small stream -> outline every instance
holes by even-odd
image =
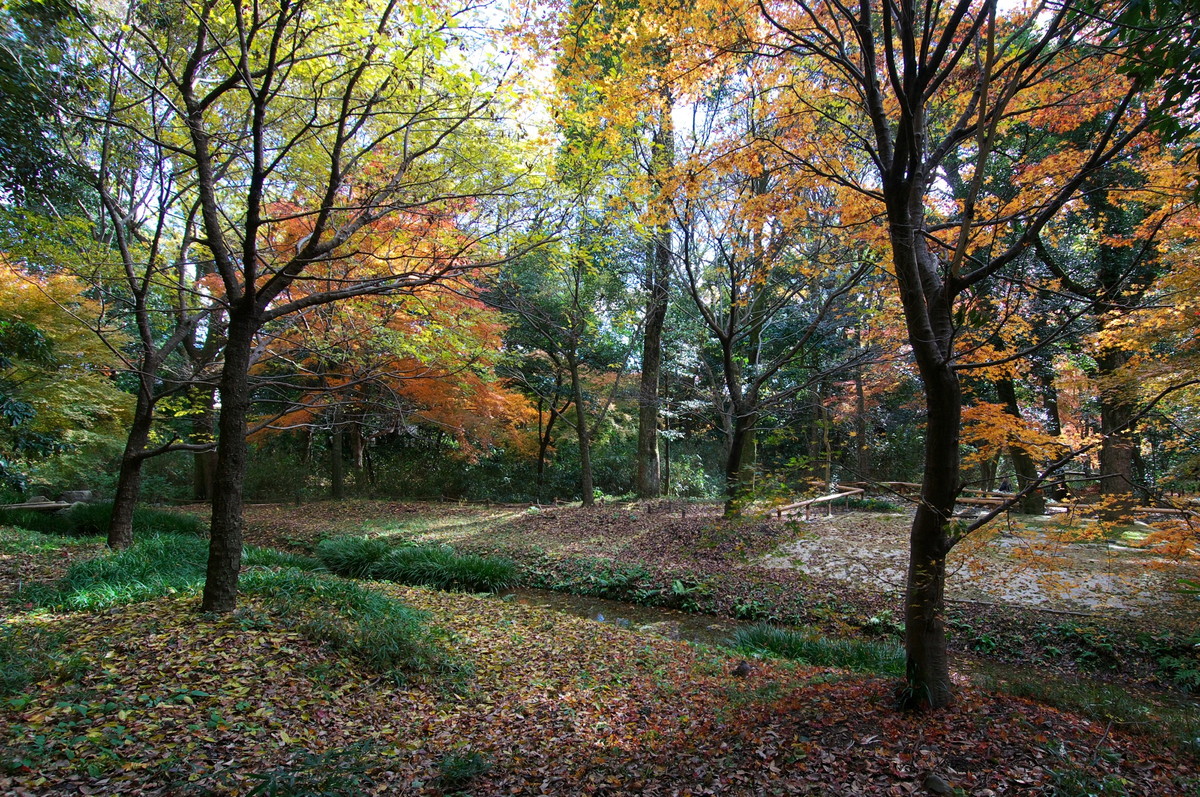
[[[725,643],[736,630],[752,625],[751,623],[654,607],[648,607],[595,597],[583,596],[536,589],[519,588],[501,592],[497,597],[502,600],[538,607],[663,637],[668,639],[717,645]]]
[[[684,612],[663,608],[642,606],[625,602],[537,589],[517,588],[498,593],[498,599],[551,610],[673,640],[719,645],[726,644],[736,630],[756,625],[750,622]],[[1093,685],[1099,688],[1113,685],[1103,679],[1079,673],[1067,678],[1046,672],[1045,668],[1019,664],[1003,663],[972,654],[958,652],[952,655],[952,668],[974,681],[982,675],[992,679],[1006,680],[1011,677],[1026,679],[1032,677]],[[1150,689],[1123,683],[1122,688],[1152,703],[1194,710],[1196,703],[1190,696],[1168,690]]]

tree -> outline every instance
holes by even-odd
[[[107,58],[114,53],[132,54],[130,30],[111,30],[100,43],[89,41],[89,29],[105,23],[76,9],[70,2],[57,2],[13,6],[22,24],[20,40],[9,52],[22,53],[21,75],[38,85],[32,95],[12,106],[39,113],[37,132],[25,144],[27,160],[16,159],[14,179],[24,181],[25,190],[9,192],[26,207],[5,217],[2,231],[10,253],[48,273],[71,274],[88,285],[89,294],[100,302],[104,321],[94,329],[123,364],[120,380],[136,397],[118,473],[107,543],[116,549],[132,542],[132,515],[140,494],[142,464],[151,457],[180,448],[202,449],[211,444],[180,444],[173,432],[162,440],[154,409],[163,398],[184,392],[214,359],[221,319],[197,285],[206,268],[197,258],[196,217],[198,207],[186,176],[178,170],[167,128],[172,111],[162,96],[142,92],[148,76],[133,74]],[[43,64],[24,51],[35,45],[51,52],[51,60]]]
[[[1119,346],[1120,337],[1104,336],[1104,328],[1121,322],[1122,317],[1137,312],[1147,290],[1168,267],[1159,250],[1161,231],[1186,204],[1190,193],[1183,165],[1171,147],[1148,146],[1141,155],[1107,167],[1088,178],[1081,200],[1035,241],[1036,254],[1065,293],[1085,303],[1087,315],[1102,344],[1091,348],[1098,393],[1100,435],[1104,438],[1099,454],[1100,489],[1118,511],[1128,508],[1136,491],[1149,497],[1140,468],[1139,439],[1130,421],[1139,410],[1137,398],[1122,387],[1121,370],[1135,355],[1134,350]]]
[[[622,185],[629,206],[640,206],[640,229],[631,236],[645,251],[640,284],[644,294],[638,400],[637,493],[642,500],[655,498],[662,494],[659,436],[664,327],[668,310],[673,267],[672,224],[667,192],[675,162],[675,131],[673,117],[678,78],[674,73],[673,52],[686,46],[685,10],[674,3],[573,2],[560,16],[560,26],[550,45],[558,52],[556,81],[570,108],[556,114],[569,148],[580,148],[594,171],[606,160],[607,167],[626,172],[613,178]],[[627,173],[635,166],[639,175]]]
[[[70,0],[19,0],[0,5],[0,197],[5,203],[65,216],[77,215],[80,203],[89,201],[86,183],[62,156],[63,139],[71,137],[79,120],[65,119],[61,111],[86,95],[92,67],[85,58],[74,57],[74,41],[80,33],[79,10]]]
[[[455,25],[460,8],[383,2],[346,6],[322,0],[285,0],[252,6],[216,0],[184,7],[132,6],[127,21],[131,52],[111,52],[115,69],[128,70],[144,89],[144,103],[156,98],[167,114],[162,123],[126,122],[131,132],[144,141],[163,141],[172,150],[172,168],[188,178],[188,193],[197,208],[195,237],[214,276],[207,283],[226,320],[219,388],[221,401],[209,560],[202,608],[226,613],[235,607],[242,548],[242,493],[247,453],[245,436],[251,404],[249,377],[257,335],[264,326],[306,308],[374,293],[400,292],[454,278],[502,256],[488,253],[487,241],[499,233],[529,230],[512,202],[521,147],[494,148],[494,81],[465,67],[457,49],[465,44]],[[373,253],[370,272],[348,275],[331,290],[303,290],[311,269],[335,270],[364,247]],[[398,213],[427,220],[425,228],[390,231],[386,245],[371,240],[374,224]],[[307,226],[302,237],[294,233],[296,218]],[[292,203],[290,212],[271,211],[281,202]],[[107,29],[97,29],[98,42],[108,43]]]
[[[1194,0],[1124,0],[1118,4],[1095,1],[1081,5],[1080,13],[1098,15],[1115,21],[1108,36],[1111,40],[1128,45],[1130,54],[1121,65],[1122,73],[1131,75],[1144,86],[1157,86],[1161,92],[1161,101],[1153,110],[1153,127],[1170,143],[1186,142],[1198,129],[1196,97],[1200,95],[1200,13],[1200,4]],[[1194,141],[1191,145],[1192,155],[1197,153]]]
[[[402,294],[361,296],[353,300],[313,307],[289,317],[276,334],[269,336],[253,370],[256,404],[265,414],[260,422],[264,435],[296,429],[327,430],[331,440],[331,498],[343,498],[343,439],[349,438],[349,460],[356,473],[364,471],[368,448],[375,438],[419,427],[434,429],[454,439],[454,455],[470,460],[497,447],[520,449],[533,412],[524,396],[505,387],[495,374],[505,329],[498,313],[476,298],[478,291],[469,281],[448,281]],[[307,290],[331,290],[336,281],[319,280],[317,268],[306,283]]]
[[[78,481],[88,477],[87,469],[96,468],[96,460],[111,452],[128,418],[128,397],[114,386],[110,377],[119,362],[94,334],[94,326],[103,323],[100,305],[85,295],[86,285],[69,277],[31,273],[0,258],[0,482],[11,488],[23,489],[30,480],[53,483],[55,477]],[[72,459],[83,456],[86,461],[75,463]]]
[[[1161,396],[1162,402],[1149,413],[1142,411],[1151,462],[1146,463],[1147,489],[1156,486],[1154,497],[1162,503],[1166,486],[1185,490],[1200,480],[1194,419],[1200,404],[1197,387],[1200,370],[1200,341],[1195,320],[1200,309],[1200,275],[1196,255],[1200,241],[1195,233],[1200,216],[1196,203],[1187,203],[1166,218],[1158,234],[1159,257],[1174,266],[1163,270],[1144,289],[1144,302],[1126,312],[1114,315],[1094,334],[1093,347],[1100,351],[1116,349],[1130,354],[1119,370],[1107,375],[1105,387],[1119,393],[1129,404],[1142,409]],[[1195,538],[1186,517],[1164,526],[1177,544]],[[1165,169],[1168,177],[1182,173],[1182,169]]]
[[[551,406],[551,419],[561,418],[574,428],[580,456],[580,493],[583,506],[593,506],[595,496],[591,446],[608,413],[631,352],[624,335],[623,283],[619,272],[607,258],[614,253],[606,247],[606,237],[585,220],[573,247],[549,247],[501,270],[487,300],[512,318],[507,341],[518,355],[548,363],[554,380],[551,392],[537,395]],[[543,457],[550,442],[550,428],[541,428],[538,456]],[[599,384],[595,376],[611,375],[610,384]],[[573,407],[574,421],[565,414]]]
[[[962,485],[960,454],[962,391],[956,342],[962,308],[980,291],[1018,265],[1040,231],[1077,194],[1089,176],[1135,143],[1150,123],[1139,84],[1115,78],[1116,54],[1093,45],[1112,27],[1102,18],[1075,14],[1072,4],[1036,5],[1020,14],[999,18],[994,3],[963,0],[944,6],[863,2],[856,5],[804,1],[758,4],[774,40],[763,42],[758,51],[793,60],[817,81],[812,92],[795,96],[796,115],[820,118],[823,128],[841,130],[849,148],[865,153],[873,166],[870,180],[844,172],[833,158],[798,158],[795,165],[857,189],[878,204],[887,221],[896,296],[904,310],[909,342],[921,379],[926,406],[924,471],[921,494],[911,532],[905,612],[907,663],[904,705],[944,706],[951,700],[943,610],[946,556],[969,528],[954,519],[954,505]],[[1094,132],[1070,149],[1036,163],[1033,146],[1019,150],[1025,182],[1016,204],[980,201],[993,158],[1014,156],[995,148],[1004,128],[1022,120],[1036,128],[1095,119]],[[941,200],[938,179],[952,153],[971,176],[967,195],[956,205]]]
[[[854,309],[847,297],[875,265],[868,243],[840,233],[847,220],[837,192],[821,190],[802,173],[789,170],[775,147],[759,145],[775,124],[761,74],[740,68],[705,109],[716,132],[703,136],[707,141],[679,165],[682,172],[674,204],[684,233],[679,262],[681,281],[716,348],[712,370],[721,383],[714,392],[727,439],[725,468],[726,514],[738,514],[752,487],[757,433],[771,412],[784,415],[797,398],[838,371],[866,358],[861,351],[840,356],[825,349],[819,358],[813,354],[832,339],[837,328],[854,324]]]

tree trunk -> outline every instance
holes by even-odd
[[[361,423],[352,420],[349,424],[350,462],[352,470],[357,474],[361,474],[364,468],[365,462],[365,451],[367,442],[363,434]]]
[[[569,367],[572,383],[572,388],[576,410],[576,429],[580,455],[581,481],[581,498],[583,506],[589,507],[594,505],[594,490],[590,444],[590,433],[586,410],[584,403],[578,363],[571,359]]]
[[[340,419],[340,413],[335,412],[333,423],[330,433],[330,453],[331,499],[341,501],[344,497],[344,478],[345,474],[344,461],[344,429]]]
[[[664,439],[664,453],[662,475],[662,484],[663,494],[667,496],[671,494],[672,477],[671,440],[669,436]]]
[[[107,543],[108,547],[114,549],[123,549],[129,547],[133,541],[132,520],[140,495],[140,481],[142,464],[144,460],[138,453],[130,450],[127,443],[126,451],[121,461],[117,485],[114,495],[113,508],[108,530]],[[131,430],[131,439],[135,433]]]
[[[872,475],[867,438],[868,430],[866,401],[862,375],[862,370],[861,366],[854,370],[854,379],[856,410],[855,417],[856,459],[857,480],[867,482],[871,481]]]
[[[1132,498],[1136,482],[1135,471],[1135,457],[1136,439],[1127,426],[1133,416],[1133,411],[1120,388],[1104,383],[1111,382],[1119,370],[1129,360],[1127,352],[1111,350],[1097,358],[1098,376],[1102,384],[1099,393],[1101,434],[1103,438],[1100,454],[1100,494],[1113,498],[1124,509],[1132,508]]]
[[[212,499],[216,461],[216,451],[198,451],[193,456],[193,498],[198,501],[208,501]],[[205,404],[202,413],[193,418],[192,425],[193,438],[196,442],[213,440],[215,432],[215,390],[203,389],[202,394]]]
[[[539,498],[544,484],[544,476],[548,453],[548,449],[552,441],[552,429],[558,417],[558,413],[552,402],[549,414],[544,426],[539,433],[539,440],[537,460],[537,484],[539,491]]]
[[[658,440],[659,408],[659,385],[661,369],[661,339],[667,308],[667,289],[661,280],[655,278],[646,318],[642,354],[642,370],[639,389],[639,420],[637,446],[637,487],[639,498],[650,499],[660,497],[661,491],[660,462]],[[655,243],[656,260],[661,244]]]
[[[1016,471],[1018,492],[1023,490],[1040,476],[1038,465],[1019,444],[1008,447]],[[1005,406],[1007,413],[1016,418],[1021,418],[1014,382],[1011,378],[1006,377],[995,381],[998,398]],[[1020,506],[1024,514],[1042,515],[1046,510],[1046,501],[1044,493],[1039,489],[1031,492],[1022,499]]]
[[[946,706],[951,700],[944,613],[944,590],[947,555],[951,546],[948,528],[958,490],[959,474],[959,439],[961,420],[961,389],[957,376],[946,364],[935,372],[923,373],[927,399],[925,466],[921,497],[910,533],[910,553],[905,606],[906,686],[900,702],[907,709],[926,704],[935,708]]]
[[[671,229],[668,223],[655,224],[652,250],[647,262],[645,286],[649,294],[644,327],[641,374],[639,392],[639,418],[637,452],[637,489],[640,499],[658,498],[662,493],[658,439],[660,382],[662,354],[662,334],[668,306],[671,265]],[[670,114],[669,94],[663,94],[668,106],[664,111],[655,131],[649,169],[651,180],[660,179],[674,164],[674,132]]]
[[[980,477],[980,488],[988,492],[993,492],[996,488],[996,479],[1000,461],[1000,454],[995,454],[987,458],[979,463]]]
[[[833,482],[832,477],[832,467],[833,453],[830,432],[832,424],[831,415],[823,403],[818,403],[818,414],[821,419],[823,464],[823,478],[827,492],[831,491]]]
[[[742,498],[753,494],[757,484],[758,468],[758,436],[753,426],[744,432],[742,439],[740,455],[738,454],[740,465],[736,485]]]
[[[208,612],[229,613],[235,608],[243,544],[244,521],[243,517],[244,485],[248,454],[246,438],[246,424],[250,403],[248,376],[253,338],[260,323],[255,313],[234,309],[230,314],[220,387],[221,406],[218,428],[217,466],[212,514],[211,534],[202,609]]]
[[[107,543],[110,548],[117,549],[127,548],[133,541],[132,519],[140,495],[141,471],[154,417],[153,376],[158,367],[154,361],[143,360],[140,364],[139,386],[134,413],[126,445],[122,456],[109,526]]]
[[[925,705],[940,709],[951,702],[944,616],[945,559],[951,547],[950,524],[960,485],[961,384],[953,365],[953,296],[944,285],[935,284],[941,267],[922,236],[925,209],[923,203],[924,175],[919,173],[886,188],[896,283],[904,311],[908,337],[921,379],[926,405],[925,445],[921,497],[911,530],[905,607],[906,686],[899,702],[907,709]],[[923,133],[923,122],[913,120],[914,129]]]
[[[726,482],[726,498],[724,513],[726,517],[740,516],[745,501],[750,494],[749,484],[745,476],[746,455],[754,444],[754,429],[758,418],[754,415],[739,412],[734,408],[733,430],[727,455],[725,472]]]
[[[1057,389],[1054,383],[1054,374],[1048,362],[1044,359],[1038,358],[1035,372],[1042,386],[1042,402],[1046,417],[1047,430],[1052,436],[1059,437],[1062,433],[1061,417],[1059,408]],[[1056,500],[1060,501],[1067,498],[1068,491],[1065,479],[1060,478],[1049,487],[1051,496]]]

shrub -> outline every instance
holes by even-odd
[[[113,508],[111,501],[77,505],[65,511],[52,513],[27,510],[0,510],[0,525],[9,525],[49,534],[61,534],[75,536],[95,536],[107,534]],[[133,518],[133,535],[178,534],[201,536],[207,534],[207,525],[194,515],[171,512],[145,507],[136,507]]]
[[[903,507],[886,499],[870,497],[852,497],[845,500],[848,509],[867,512],[886,513],[900,513],[904,511]]]
[[[670,483],[670,493],[671,497],[712,499],[721,495],[722,483],[706,472],[702,458],[699,454],[680,455],[671,462]]]
[[[581,559],[569,562],[568,566],[574,571],[570,576],[553,580],[547,586],[551,589],[575,594],[652,603],[661,602],[664,590],[652,588],[652,573],[641,565],[625,563],[602,557]]]
[[[0,525],[11,526],[44,533],[61,533],[64,523],[63,517],[55,513],[26,510],[0,509]]]
[[[730,645],[745,654],[765,654],[795,660],[808,665],[844,668],[858,672],[898,675],[904,674],[905,659],[903,650],[899,645],[884,641],[870,641],[821,637],[811,630],[788,630],[765,624],[758,624],[735,632]]]

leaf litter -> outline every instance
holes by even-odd
[[[53,674],[3,703],[1,792],[19,795],[134,794],[246,794],[269,783],[306,784],[311,793],[368,794],[557,794],[650,795],[755,794],[885,795],[924,794],[932,775],[966,795],[1050,793],[1063,774],[1122,785],[1127,794],[1194,794],[1198,775],[1193,761],[1093,722],[1022,700],[991,695],[961,683],[955,706],[939,713],[912,716],[894,712],[889,681],[774,661],[755,661],[747,678],[730,674],[739,662],[712,649],[648,638],[621,629],[503,601],[376,583],[377,589],[429,615],[464,668],[454,678],[421,677],[400,685],[278,622],[260,598],[243,596],[239,613],[221,618],[198,614],[198,595],[188,593],[96,613],[10,613],[8,623],[67,632]],[[456,781],[447,762],[467,760],[485,764]]]

